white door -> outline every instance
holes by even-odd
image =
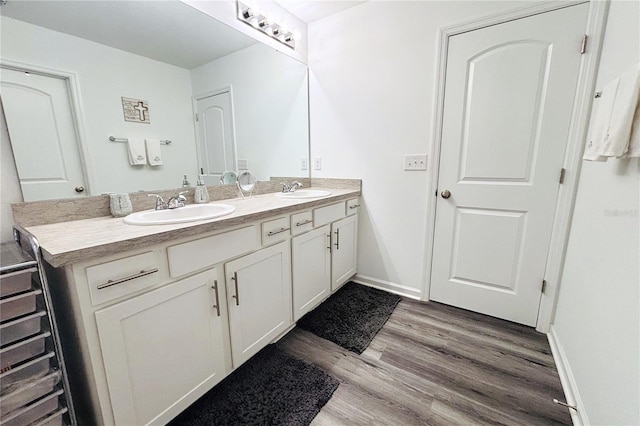
[[[292,267],[293,289],[293,318],[295,322],[319,304],[331,294],[331,242],[330,225],[326,225],[295,237],[292,240]]]
[[[86,182],[81,160],[75,124],[72,111],[67,80],[58,78],[2,68],[1,73],[1,97],[15,161],[24,201],[77,197],[87,195]]]
[[[196,99],[199,146],[200,150],[200,162],[199,166],[204,172],[206,185],[218,185],[223,171],[236,171],[236,149],[233,125],[233,115],[231,94],[228,90],[218,94]]]
[[[272,341],[292,324],[291,261],[289,241],[285,241],[245,256],[225,264],[229,318],[233,363],[235,369]]]
[[[332,236],[332,282],[331,286],[333,292],[349,280],[357,271],[357,245],[358,215],[352,215],[331,224]]]
[[[120,425],[165,424],[224,378],[231,368],[228,338],[228,328],[224,287],[215,269],[212,269],[99,311],[95,313],[115,422]]]
[[[581,56],[580,45],[586,25],[588,3],[574,6],[450,37],[447,65],[430,296],[433,300],[532,326],[536,323],[559,184]]]

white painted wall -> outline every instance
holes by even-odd
[[[309,35],[311,157],[321,157],[323,170],[311,172],[313,177],[361,178],[363,182],[363,207],[360,218],[359,277],[379,286],[415,296],[421,296],[424,288],[426,227],[427,205],[435,198],[427,192],[428,172],[403,172],[403,154],[430,152],[439,32],[440,28],[491,15],[525,5],[521,2],[455,1],[371,1],[309,24]]]
[[[91,190],[93,195],[108,192],[127,192],[177,187],[181,184],[183,174],[188,173],[193,180],[197,170],[190,74],[188,70],[156,61],[86,40],[8,18],[2,16],[1,27],[2,35],[1,46],[3,59],[59,70],[77,73],[84,126],[83,142],[88,150]],[[120,137],[132,137],[169,139],[174,142],[171,146],[162,146],[164,165],[155,169],[149,166],[133,167],[128,164],[126,144],[109,142],[109,135]],[[151,124],[124,122],[121,100],[121,96],[142,99],[149,102]],[[5,181],[3,175],[2,186],[16,184]]]
[[[640,171],[640,159],[614,160],[605,163],[583,162],[568,247],[553,328],[574,378],[581,415],[587,424],[602,425],[640,425]],[[597,89],[601,89],[607,82],[640,62],[640,3],[616,0],[611,3],[597,80]]]
[[[238,159],[248,160],[248,167],[258,180],[267,180],[272,176],[299,176],[308,177],[308,170],[302,171],[300,167],[300,157],[308,157],[308,109],[307,70],[305,65],[261,44],[257,44],[191,70],[193,95],[197,96],[231,85],[235,120],[235,129]]]

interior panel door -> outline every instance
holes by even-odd
[[[85,174],[83,169],[67,83],[64,79],[2,68],[1,85],[1,98],[24,201],[78,197],[87,195]]]
[[[586,25],[588,4],[582,4],[457,35],[450,37],[447,65],[432,268],[430,299],[531,326],[536,324],[559,183],[559,176],[565,151],[581,57],[580,44]]]

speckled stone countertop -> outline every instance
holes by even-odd
[[[54,267],[59,267],[128,250],[136,249],[191,236],[197,236],[210,232],[222,230],[247,223],[353,198],[361,194],[360,189],[342,189],[322,187],[331,191],[331,195],[322,198],[306,199],[285,199],[277,197],[272,193],[254,196],[245,200],[237,198],[214,201],[232,205],[237,208],[232,214],[212,219],[180,224],[139,226],[126,224],[123,219],[106,216],[42,225],[23,226],[25,230],[37,238],[42,249],[44,259]]]

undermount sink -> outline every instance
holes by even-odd
[[[309,189],[301,189],[293,192],[280,192],[275,194],[276,197],[285,198],[296,199],[313,198],[317,198],[326,196],[331,195],[331,192],[327,190]]]
[[[125,223],[133,225],[157,225],[181,223],[210,219],[226,215],[234,212],[236,208],[231,205],[219,203],[213,204],[194,204],[174,209],[156,210],[149,210],[132,213],[124,218]]]

